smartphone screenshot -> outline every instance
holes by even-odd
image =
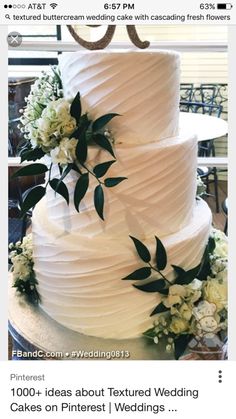
[[[41,2],[0,0],[1,79],[1,125],[2,129],[1,176],[1,267],[1,382],[4,417],[57,418],[137,417],[188,418],[211,417],[232,419],[232,414],[236,351],[235,320],[235,221],[235,145],[236,124],[234,116],[235,84],[236,3],[185,1],[174,2],[134,1]]]

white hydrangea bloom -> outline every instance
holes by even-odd
[[[50,102],[47,106],[43,111],[41,117],[37,121],[37,144],[41,146],[45,152],[50,152],[53,148],[57,147],[61,139],[70,135],[75,130],[76,126],[76,120],[70,114],[70,103],[64,99],[58,99],[58,100]]]
[[[223,309],[227,307],[227,281],[225,280],[220,281],[216,278],[212,278],[208,277],[207,281],[204,281],[203,290],[203,298],[209,302],[210,303],[214,303],[217,308],[217,311],[221,311]]]
[[[182,304],[183,302],[187,302],[193,304],[197,301],[198,301],[201,296],[201,287],[202,285],[200,280],[194,279],[190,284],[186,285],[173,285],[169,287],[169,292],[168,296],[164,299],[163,303],[167,308],[171,308],[173,305]]]
[[[76,156],[75,152],[78,141],[74,138],[68,139],[70,138],[63,138],[58,146],[52,150],[51,151],[50,153],[51,157],[53,163],[58,163],[62,165],[65,165],[69,163],[72,163],[76,160]]]
[[[18,279],[25,281],[27,280],[31,273],[32,269],[31,264],[28,258],[22,253],[17,255],[12,258],[13,268],[13,277],[15,280]]]

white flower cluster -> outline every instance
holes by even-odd
[[[210,257],[211,269],[211,275],[207,277],[207,280],[203,282],[203,298],[209,302],[214,303],[217,309],[217,313],[223,310],[227,310],[227,275],[228,271],[227,268],[228,262],[227,258],[228,250],[228,245],[227,238],[224,233],[218,230],[213,230],[212,234],[215,241],[215,248],[213,253]]]
[[[24,282],[28,281],[32,274],[33,268],[33,254],[32,239],[32,235],[30,234],[23,238],[22,242],[18,241],[16,244],[10,243],[9,248],[10,252],[9,257],[13,265],[12,269],[13,275],[13,279],[14,283],[19,280]]]
[[[65,137],[70,135],[75,130],[76,126],[76,120],[70,114],[70,103],[62,98],[55,101],[50,102],[47,106],[43,111],[40,118],[35,121],[35,126],[34,130],[31,134],[31,142],[35,145],[39,146],[47,153],[56,147],[60,145],[61,140]]]
[[[216,244],[214,251],[210,257],[211,273],[203,282],[195,278],[189,285],[180,285],[174,284],[169,287],[168,295],[162,298],[162,304],[169,310],[160,314],[154,322],[154,343],[158,343],[161,338],[166,336],[167,340],[166,350],[171,351],[174,347],[174,338],[184,334],[192,334],[196,336],[204,336],[217,333],[221,330],[225,330],[227,327],[226,315],[227,311],[227,239],[225,234],[214,229],[212,234]]]
[[[59,73],[57,76],[55,68],[54,71],[49,74],[45,72],[42,72],[42,76],[37,79],[31,87],[30,93],[25,99],[27,104],[25,108],[20,111],[24,115],[21,117],[21,121],[22,125],[21,130],[26,135],[34,121],[38,119],[41,115],[46,106],[52,101],[56,100],[63,96],[62,90],[60,89],[59,80]]]
[[[68,152],[70,156],[66,159],[63,150],[60,154],[60,148],[65,149],[65,139],[69,144],[69,137],[76,128],[76,120],[70,114],[70,108],[71,104],[63,98],[63,93],[60,84],[60,77],[55,69],[53,74],[48,74],[44,72],[41,78],[38,79],[31,88],[31,92],[26,100],[28,104],[22,112],[23,114],[20,120],[22,125],[20,130],[23,132],[26,139],[30,140],[32,146],[35,147],[37,146],[42,148],[45,153],[49,153],[56,148],[54,155],[56,162],[64,164],[71,161],[75,154]],[[69,148],[73,148],[74,141],[72,143]],[[62,163],[60,160],[60,156],[62,156]],[[63,143],[61,146],[61,140]]]
[[[169,340],[166,348],[167,352],[173,349],[174,341],[173,337],[182,334],[189,334],[194,332],[193,310],[195,305],[200,299],[202,295],[202,282],[195,278],[189,285],[171,285],[169,288],[169,292],[168,296],[163,298],[163,305],[170,310],[160,315],[154,322],[155,330],[157,339],[153,341],[156,343],[165,335]],[[173,342],[169,342],[171,338]]]
[[[33,147],[38,146],[42,148],[44,152],[48,153],[54,148],[59,146],[61,140],[65,137],[70,135],[75,129],[76,125],[76,121],[70,114],[70,103],[62,98],[49,102],[47,105],[42,111],[39,117],[35,115],[33,120],[27,123],[25,127],[28,133],[27,136],[30,140]]]

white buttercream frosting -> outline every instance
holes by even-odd
[[[35,272],[39,283],[38,289],[42,299],[42,307],[51,317],[70,329],[89,335],[105,338],[112,338],[123,339],[141,336],[144,331],[152,325],[153,319],[150,314],[155,307],[160,301],[160,295],[145,293],[136,289],[132,285],[132,281],[121,279],[143,265],[141,261],[137,256],[132,241],[125,235],[122,240],[115,237],[108,237],[104,234],[93,238],[81,236],[79,231],[68,234],[52,223],[48,217],[48,212],[45,199],[36,206],[33,225]],[[205,201],[198,201],[191,222],[184,228],[178,232],[161,238],[166,247],[168,255],[168,266],[164,273],[171,278],[171,269],[170,264],[175,264],[187,269],[195,266],[199,263],[208,238],[211,221],[211,213]],[[153,228],[152,236],[144,241],[154,255],[155,253],[155,242],[154,235],[159,236],[158,229]],[[78,227],[80,223],[80,217],[78,216]]]
[[[167,51],[140,51],[103,51],[63,53],[59,60],[64,90],[66,98],[74,98],[78,91],[81,93],[83,112],[88,111],[91,118],[94,119],[104,114],[113,112],[121,114],[122,118],[114,118],[109,125],[113,132],[117,142],[123,142],[127,144],[147,143],[174,136],[178,134],[179,102],[179,57],[178,53]]]
[[[126,52],[97,51],[91,52],[65,54],[59,59],[66,98],[72,98],[80,90],[84,112],[88,111],[92,120],[106,113],[115,112],[123,115],[112,120],[108,127],[114,132],[117,162],[110,167],[108,177],[125,176],[129,178],[114,188],[105,188],[105,222],[101,221],[94,209],[93,192],[97,181],[91,177],[89,189],[80,206],[80,215],[73,206],[73,195],[77,174],[71,171],[65,180],[70,194],[71,203],[68,207],[64,200],[50,189],[34,210],[33,220],[34,266],[37,278],[42,308],[54,319],[66,327],[84,334],[104,338],[126,339],[141,336],[144,331],[152,325],[153,319],[150,314],[160,300],[159,294],[141,292],[132,286],[132,281],[122,280],[126,275],[143,266],[128,235],[132,235],[145,242],[154,256],[155,250],[155,234],[162,240],[167,250],[168,264],[164,273],[173,280],[172,263],[185,269],[192,268],[200,262],[210,231],[211,213],[205,201],[195,201],[196,187],[196,138],[178,137],[179,67],[179,57],[177,53],[148,51]],[[91,147],[88,162],[91,168],[101,161],[112,159],[106,152]]]
[[[80,215],[75,209],[73,202],[73,196],[75,185],[78,175],[74,172],[69,173],[65,180],[70,193],[70,200],[71,204],[67,206],[64,199],[51,190],[47,194],[47,210],[51,223],[59,227],[66,234],[73,232],[79,232],[80,236],[92,238],[102,234],[119,238],[130,235],[137,235],[141,238],[150,237],[155,229],[161,235],[166,235],[177,231],[184,227],[191,219],[195,203],[196,186],[197,146],[195,138],[184,138],[175,137],[155,143],[135,146],[116,145],[115,149],[117,160],[111,167],[105,177],[127,176],[126,180],[114,188],[104,188],[105,196],[105,206],[104,210],[105,222],[99,219],[94,207],[93,198],[94,190],[97,184],[97,180],[90,175],[90,187],[80,206]],[[90,153],[88,160],[90,169],[101,161],[110,160],[109,153],[98,151],[96,147]]]

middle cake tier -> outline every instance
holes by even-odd
[[[93,193],[98,181],[91,176],[89,190],[80,205],[80,215],[75,209],[73,203],[73,194],[78,174],[72,170],[65,179],[70,195],[70,205],[67,206],[64,199],[52,190],[47,191],[46,202],[47,213],[51,224],[59,228],[61,233],[79,232],[80,237],[93,238],[105,233],[107,237],[126,237],[130,235],[138,236],[142,239],[151,236],[155,230],[161,236],[171,234],[183,228],[190,222],[195,204],[196,188],[197,144],[195,137],[189,138],[172,137],[159,142],[136,146],[121,145],[116,147],[117,162],[111,166],[108,173],[105,177],[125,176],[127,179],[114,188],[104,188],[105,196],[104,222],[99,218],[94,208]],[[94,167],[100,161],[104,161],[105,151],[101,157],[95,147],[90,153],[88,161],[90,168]],[[110,161],[108,153],[106,159]],[[55,170],[54,175],[58,175]]]

